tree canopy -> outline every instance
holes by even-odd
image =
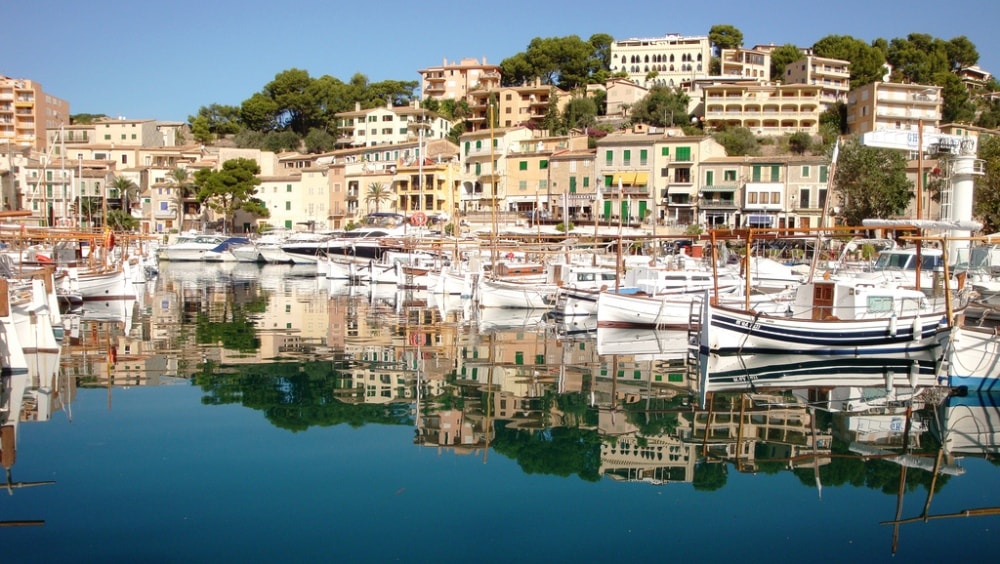
[[[975,216],[983,222],[985,233],[994,233],[1000,230],[1000,136],[989,136],[980,139],[978,149],[978,157],[984,161],[984,175],[976,178],[973,204]]]
[[[743,43],[743,35],[741,31],[733,25],[727,24],[718,24],[712,26],[709,32],[708,37],[710,43],[718,54],[721,49],[730,49],[739,48]]]
[[[784,81],[785,69],[787,65],[802,58],[804,53],[796,46],[792,44],[786,44],[774,49],[771,53],[771,78],[775,81]]]
[[[859,39],[845,35],[829,35],[816,42],[812,48],[815,56],[845,60],[850,62],[850,84],[852,88],[861,86],[881,80],[885,72],[886,53],[875,44],[869,44]]]
[[[680,89],[659,85],[651,88],[644,98],[635,104],[632,109],[632,117],[634,121],[646,123],[650,125],[668,127],[676,124],[685,125],[689,122],[688,105],[690,97]]]
[[[856,139],[851,139],[841,147],[835,174],[835,188],[841,208],[840,213],[848,225],[857,226],[866,218],[891,218],[903,214],[913,196],[913,183],[906,177],[906,161],[902,151],[864,146]]]
[[[257,176],[261,169],[255,160],[243,158],[224,161],[221,170],[203,169],[197,171],[194,176],[198,201],[224,217],[227,228],[230,227],[236,210],[243,210],[261,217],[269,217],[269,212],[261,200],[255,197],[255,187],[262,182]]]
[[[507,86],[518,86],[539,79],[543,85],[551,85],[567,91],[596,82],[603,82],[610,74],[610,49],[613,39],[608,34],[595,34],[587,41],[582,40],[578,35],[572,35],[564,37],[533,38],[525,51],[504,59],[500,64],[503,84]]]

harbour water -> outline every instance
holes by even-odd
[[[55,375],[4,375],[5,413],[3,459],[9,496],[0,496],[0,550],[4,562],[123,561],[579,561],[692,558],[699,560],[866,561],[988,558],[1000,545],[1000,472],[996,465],[1000,395],[913,398],[900,377],[877,386],[839,389],[835,373],[822,385],[784,389],[781,378],[709,395],[688,369],[687,332],[608,329],[552,322],[540,311],[478,309],[457,296],[444,299],[423,292],[331,283],[298,266],[164,264],[134,303],[88,303],[82,316],[69,317]]]

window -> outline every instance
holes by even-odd
[[[761,165],[754,165],[752,169],[752,182],[761,182]]]
[[[780,179],[780,165],[771,165],[771,182],[778,182]]]
[[[714,180],[714,171],[706,171],[706,186],[713,186]]]
[[[644,150],[640,150],[640,163],[639,161],[640,166],[645,166],[647,165],[648,157],[648,151],[643,149]]]
[[[821,165],[819,171],[819,178],[820,182],[827,182],[828,169],[827,165]]]
[[[292,186],[291,184],[287,184],[286,187],[286,191],[287,193],[291,193],[292,191]]]
[[[800,200],[799,204],[801,208],[807,208],[811,206],[809,206],[810,200],[810,189],[800,189],[799,200]]]
[[[810,167],[806,165],[805,165],[801,167],[801,174],[802,178],[809,178],[810,176]]]
[[[478,150],[482,148],[482,140],[477,140],[476,143],[475,148]]]
[[[758,202],[758,193],[754,192],[749,192],[747,195],[747,203],[750,204],[757,204]]]
[[[724,181],[729,182],[736,182],[737,180],[736,170],[724,170]]]
[[[519,164],[519,169],[520,171],[524,171],[528,170],[528,162],[526,161],[520,161]]]
[[[159,205],[160,211],[164,212],[169,211],[169,207],[168,202],[164,201],[160,201],[162,202],[159,202],[160,206]]]
[[[681,161],[691,161],[691,147],[678,147],[676,153],[676,160]]]
[[[476,176],[481,175],[481,163],[475,163],[475,174],[478,175]]]
[[[520,191],[526,191],[527,189],[527,180],[519,180],[518,185],[519,192]]]
[[[631,155],[631,151],[629,150],[624,150],[623,153],[623,165],[626,166],[630,166]]]
[[[285,209],[286,211],[290,211],[291,209],[291,203],[290,201],[286,201],[285,204]]]
[[[548,164],[549,164],[547,160],[541,160],[539,164],[540,164],[540,170],[544,170],[548,169]]]
[[[609,166],[613,164],[613,151],[609,150],[607,151],[606,152],[606,158],[605,156],[606,164],[609,165]]]
[[[577,185],[577,181],[576,177],[571,176],[569,179],[569,192],[572,193],[576,193]]]
[[[661,156],[665,157],[669,157],[670,153],[670,148],[667,146],[665,146],[661,148]]]
[[[589,187],[590,183],[589,182],[589,176],[584,176],[583,179],[583,187],[585,188]]]
[[[109,134],[105,134],[104,136],[104,140],[109,141],[110,141],[111,137],[111,135]]]

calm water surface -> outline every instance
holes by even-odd
[[[135,304],[91,304],[79,318],[67,318],[67,334],[55,373],[5,381],[5,401],[23,396],[18,416],[3,414],[16,439],[3,438],[9,496],[0,496],[0,546],[4,562],[119,561],[578,561],[693,558],[697,560],[852,561],[929,560],[960,557],[985,559],[1000,549],[1000,516],[946,517],[962,511],[1000,507],[1000,474],[996,462],[997,398],[951,398],[943,407],[914,409],[907,429],[903,392],[880,389],[851,391],[874,408],[848,413],[830,411],[829,390],[752,390],[716,395],[703,407],[697,382],[684,373],[684,333],[600,330],[545,322],[540,312],[481,311],[458,299],[440,300],[419,291],[339,286],[289,267],[166,265]],[[943,429],[947,440],[940,467],[949,472],[932,478]],[[905,444],[918,462],[906,467],[898,463]],[[930,516],[894,527],[888,521]]]

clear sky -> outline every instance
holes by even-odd
[[[732,24],[744,34],[744,46],[772,43],[808,47],[826,35],[848,35],[868,42],[879,37],[890,39],[920,32],[945,40],[964,34],[978,48],[981,68],[1000,74],[1000,4],[993,0],[910,1],[870,0],[841,0],[834,2],[715,0],[682,3],[659,0],[604,1],[578,0],[479,2],[445,0],[340,2],[327,0],[224,0],[0,0],[0,74],[39,81],[46,92],[69,101],[72,113],[99,113],[137,119],[183,120],[209,104],[239,105],[285,69],[304,69],[313,77],[330,75],[347,82],[358,71],[374,82],[385,80],[419,80],[418,70],[471,56],[494,64],[525,49],[533,38],[606,33],[616,38],[706,35],[713,24]]]

